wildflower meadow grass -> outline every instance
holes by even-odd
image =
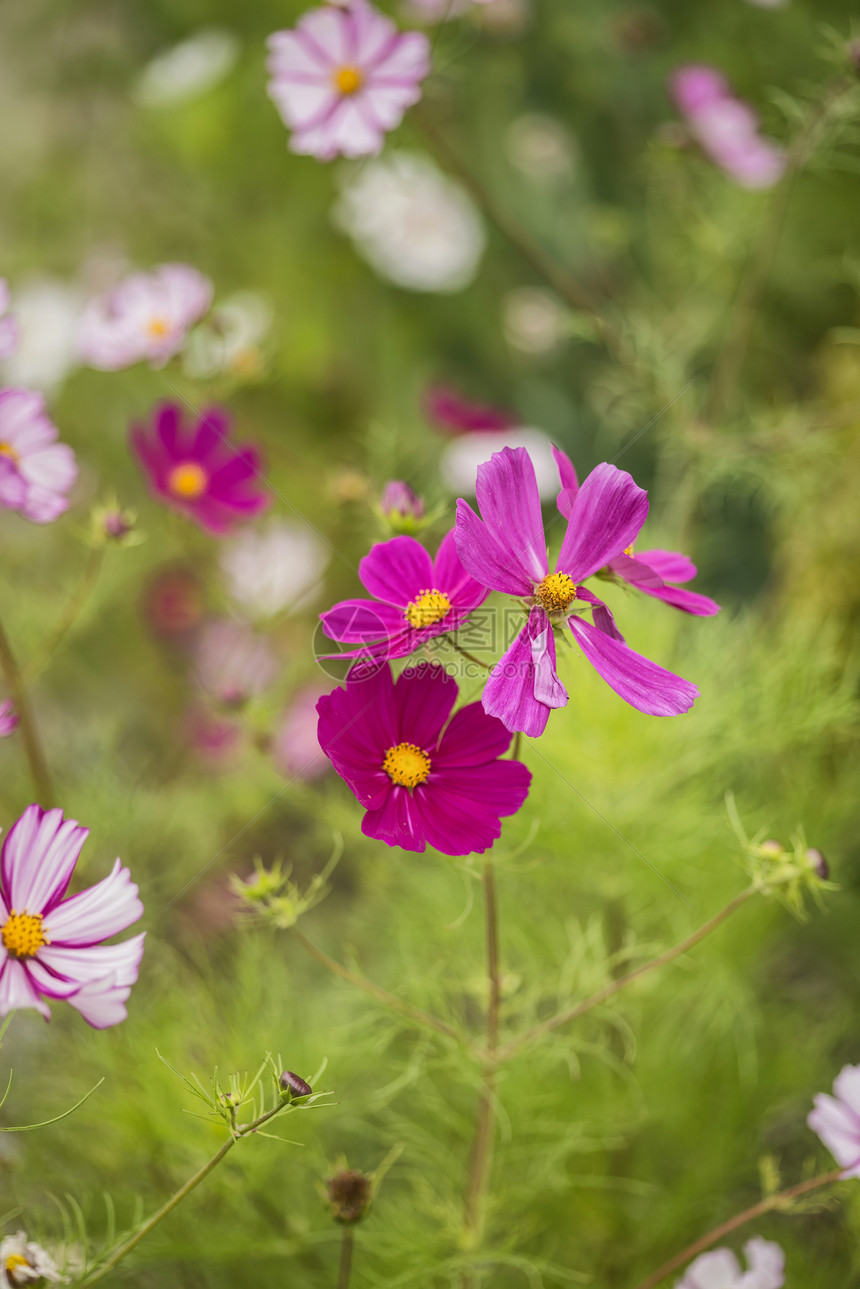
[[[857,649],[860,452],[860,24],[849,0],[344,0],[7,2],[0,10],[0,535],[0,1289],[42,1284],[331,1289],[847,1289],[860,1283],[860,1028]]]

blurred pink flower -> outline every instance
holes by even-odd
[[[126,1001],[138,974],[145,932],[118,944],[105,945],[100,942],[126,929],[143,915],[143,907],[128,869],[117,859],[111,873],[98,884],[64,900],[80,851],[90,832],[71,819],[64,820],[60,808],[45,812],[35,803],[28,807],[6,836],[0,856],[0,1017],[18,1008],[35,1008],[47,1019],[51,1014],[45,999],[67,999],[95,1029],[111,1026],[126,1018]]]
[[[321,697],[330,693],[333,686],[317,682],[305,685],[294,694],[277,730],[274,735],[271,748],[273,760],[278,770],[288,779],[309,779],[318,777],[329,770],[330,763],[321,749],[317,735],[318,725],[317,704]]]
[[[743,1246],[749,1270],[743,1271],[735,1254],[727,1248],[716,1249],[702,1255],[691,1264],[682,1280],[677,1284],[676,1289],[781,1289],[785,1282],[785,1254],[780,1245],[755,1236]]]
[[[423,499],[403,480],[393,480],[386,483],[380,498],[380,510],[383,517],[394,527],[402,526],[407,527],[424,518],[425,506]]]
[[[181,349],[189,329],[209,310],[213,293],[212,283],[195,269],[183,264],[165,264],[149,272],[137,272],[124,279],[113,290],[91,301],[84,310],[79,322],[78,351],[82,361],[100,370],[119,370],[145,359],[156,365],[162,365]]]
[[[398,126],[406,109],[420,99],[419,85],[430,71],[429,42],[424,33],[399,33],[393,22],[365,0],[354,0],[346,6],[326,5],[303,14],[294,30],[277,31],[269,39],[269,93],[291,134],[290,150],[328,161],[338,154],[351,157],[379,154],[386,132]]]
[[[194,706],[186,713],[183,725],[186,740],[199,758],[211,769],[223,768],[236,758],[242,739],[242,730],[235,720],[228,719],[201,706]]]
[[[786,157],[783,149],[760,135],[758,118],[751,108],[732,94],[727,81],[720,72],[709,66],[692,64],[676,69],[670,80],[670,93],[683,116],[692,135],[711,159],[742,186],[752,189],[767,189],[777,182],[785,169]]]
[[[10,736],[18,726],[19,720],[11,700],[4,700],[0,705],[0,738],[5,738]]]
[[[224,618],[211,622],[203,629],[195,651],[195,673],[200,684],[210,697],[230,706],[241,706],[252,697],[261,693],[271,684],[277,675],[278,663],[268,639],[241,621]]]
[[[817,1134],[836,1160],[845,1170],[844,1177],[860,1177],[860,1065],[852,1066],[846,1065],[835,1079],[833,1089],[835,1096],[822,1093],[816,1095],[813,1109],[808,1116],[807,1124]]]
[[[447,435],[457,435],[479,432],[502,432],[518,424],[517,419],[505,410],[490,405],[468,400],[451,387],[437,384],[426,391],[423,402],[426,416],[436,429]]]
[[[190,636],[202,619],[204,608],[204,598],[202,585],[194,573],[181,567],[165,568],[156,573],[145,592],[143,610],[148,623],[155,635],[172,638]]]
[[[10,357],[16,351],[19,335],[17,318],[9,312],[10,296],[8,285],[5,279],[0,278],[0,360]]]
[[[157,497],[194,520],[211,534],[224,535],[238,522],[256,516],[269,505],[269,497],[259,484],[260,460],[257,451],[250,446],[236,447],[228,440],[229,420],[225,411],[215,408],[205,410],[190,430],[183,426],[181,409],[178,405],[166,403],[156,409],[153,426],[149,431],[140,426],[133,427],[131,434],[132,447],[149,479],[152,490]]]
[[[74,452],[69,446],[57,442],[59,432],[46,413],[43,395],[23,388],[0,389],[0,505],[19,511],[26,518],[37,523],[48,523],[59,517],[69,506],[68,494],[78,474]]]

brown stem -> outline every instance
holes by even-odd
[[[826,119],[834,103],[852,86],[853,82],[842,79],[831,85],[811,111],[807,120],[789,148],[784,174],[773,194],[730,312],[725,334],[726,338],[719,352],[704,416],[706,423],[718,419],[739,379],[752,336],[754,326],[768,280],[795,179],[805,162],[814,134]]]
[[[51,779],[27,690],[22,674],[3,627],[0,622],[0,664],[13,700],[25,751],[39,804],[47,809],[53,802]]]
[[[638,367],[637,362],[620,331],[600,313],[594,299],[563,266],[556,262],[497,201],[438,129],[425,111],[416,110],[412,118],[418,125],[441,164],[456,176],[472,195],[488,219],[531,266],[570,307],[589,316],[601,341],[629,366]]]
[[[494,870],[491,860],[486,860],[483,871],[483,884],[485,903],[487,970],[489,993],[486,1022],[486,1050],[464,1206],[464,1227],[467,1246],[473,1250],[480,1246],[484,1231],[486,1199],[491,1171],[495,1130],[496,1062],[501,994],[499,950],[498,915]]]
[[[525,1046],[578,1018],[646,975],[687,952],[717,928],[757,893],[759,888],[753,885],[747,888],[731,900],[727,905],[696,931],[679,943],[644,965],[608,984],[594,995],[573,1007],[564,1010],[533,1027],[500,1049],[497,1054],[498,1061],[507,1060]]]
[[[420,1026],[431,1029],[462,1045],[468,1040],[455,1029],[445,1022],[405,1002],[398,997],[336,961],[319,948],[294,926],[292,930],[293,935],[308,953],[329,971],[359,988],[379,1001],[407,1016]]]
[[[348,1289],[350,1281],[354,1243],[354,1234],[351,1227],[347,1226],[343,1229],[338,1276],[336,1289]]]
[[[831,1184],[841,1179],[844,1174],[844,1169],[835,1169],[770,1196],[729,1219],[681,1251],[638,1285],[636,1289],[652,1289],[673,1272],[741,1226],[775,1209],[789,1206],[793,1200],[823,1186]]]

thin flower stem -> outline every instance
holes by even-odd
[[[68,602],[61,618],[40,651],[35,660],[31,661],[24,670],[27,682],[32,682],[45,668],[75,623],[97,581],[104,560],[104,547],[100,546],[90,551],[89,557],[80,584]]]
[[[816,131],[824,124],[835,102],[856,82],[842,78],[830,85],[810,111],[806,121],[789,148],[785,171],[770,200],[730,311],[723,344],[718,355],[704,415],[705,423],[716,421],[725,409],[732,391],[737,386],[752,336],[754,325],[766,288],[796,177],[804,165]]]
[[[467,1037],[445,1022],[402,1000],[398,997],[336,961],[319,948],[294,926],[291,932],[307,952],[330,972],[354,985],[384,1004],[407,1016],[420,1026],[431,1029],[462,1045],[468,1043]]]
[[[486,1022],[486,1051],[464,1207],[464,1226],[467,1248],[478,1249],[483,1239],[487,1197],[491,1172],[495,1131],[495,1108],[498,1035],[501,992],[498,915],[494,868],[490,859],[484,862],[483,875],[486,933],[487,971],[489,993]],[[465,1283],[472,1283],[469,1275]]]
[[[3,627],[0,622],[0,664],[13,700],[25,751],[39,804],[44,807],[49,807],[54,799],[50,775],[23,676]]]
[[[101,1280],[123,1259],[214,1169],[239,1140],[255,1132],[284,1108],[280,1103],[249,1124],[240,1126],[207,1163],[185,1183],[115,1251],[113,1255],[80,1282],[80,1289],[87,1287]]]
[[[450,644],[460,655],[489,672],[492,670],[492,664],[488,663],[465,649],[457,642],[454,636],[449,634],[446,638]]]
[[[702,926],[685,939],[642,966],[610,983],[589,998],[573,1007],[564,1010],[533,1027],[501,1048],[496,1055],[499,1061],[507,1060],[523,1048],[553,1031],[566,1025],[604,1002],[651,972],[683,955],[709,935],[759,891],[759,886],[752,885],[737,895],[721,910]]]
[[[789,1206],[793,1200],[817,1189],[840,1180],[844,1175],[844,1169],[835,1169],[772,1195],[729,1219],[681,1251],[638,1285],[636,1289],[653,1289],[672,1273],[720,1240],[742,1226],[773,1210]]]
[[[354,1234],[350,1225],[343,1228],[340,1253],[340,1258],[337,1285],[337,1289],[348,1289],[350,1281],[354,1243]]]
[[[571,308],[589,316],[602,343],[629,367],[638,368],[638,364],[621,332],[600,312],[594,299],[563,266],[557,263],[496,200],[430,119],[428,113],[419,109],[411,114],[441,164],[458,178],[482,209],[487,218],[531,266]]]

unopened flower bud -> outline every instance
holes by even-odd
[[[133,525],[133,519],[129,513],[118,509],[110,509],[103,515],[103,529],[106,537],[111,540],[120,541],[132,531]]]
[[[372,1200],[372,1185],[370,1177],[357,1170],[343,1169],[328,1179],[326,1184],[329,1209],[335,1221],[345,1224],[354,1224],[363,1219],[369,1210]]]
[[[380,499],[380,509],[383,517],[392,528],[402,530],[413,528],[425,517],[425,506],[423,501],[405,481],[395,480],[386,484]]]
[[[292,1071],[284,1070],[280,1077],[280,1083],[282,1088],[290,1093],[292,1098],[308,1096],[312,1094],[312,1088],[306,1081]]]
[[[761,843],[757,849],[758,854],[761,858],[776,859],[780,858],[785,852],[784,846],[778,841],[773,839],[769,839]]]
[[[825,857],[821,851],[815,848],[810,848],[806,850],[806,857],[810,865],[817,875],[822,881],[826,881],[829,877],[830,870],[829,865]]]

